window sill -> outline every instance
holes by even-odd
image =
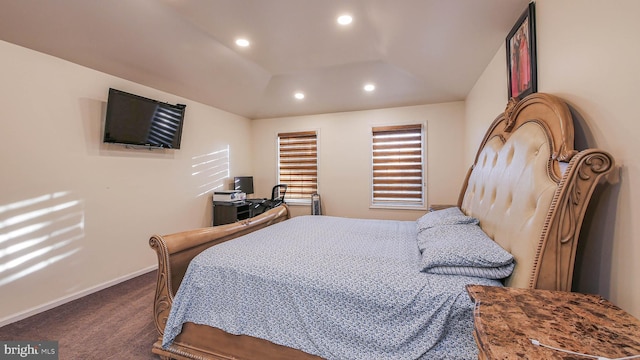
[[[429,208],[422,204],[418,205],[411,205],[391,204],[376,204],[368,206],[371,209],[377,209],[398,210],[409,210],[424,211],[429,210],[427,209]]]
[[[293,201],[285,200],[285,204],[289,206],[311,206],[311,201],[304,200],[302,201]]]

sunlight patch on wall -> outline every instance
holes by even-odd
[[[198,177],[199,181],[198,190],[198,197],[211,193],[215,191],[224,189],[226,179],[230,178],[230,169],[229,144],[225,148],[201,155],[195,156],[192,159],[192,176]]]
[[[8,270],[13,268],[20,270],[12,273],[8,276],[0,278],[0,287],[24,277],[35,272],[43,269],[50,265],[70,256],[79,251],[79,248],[75,248],[65,253],[48,258],[25,268],[16,266],[25,262],[21,261],[15,265],[10,263],[5,266]],[[43,256],[52,251],[63,246],[69,245],[70,241],[65,243],[59,243],[54,246],[49,246],[49,247],[33,253],[29,254],[30,259],[25,259],[25,261],[40,256]],[[0,266],[0,274],[6,270]]]
[[[71,192],[65,191],[44,195],[0,206],[0,263],[0,287],[43,269],[74,254],[80,250],[78,241],[84,238],[84,216],[83,201],[72,196]]]

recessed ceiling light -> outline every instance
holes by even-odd
[[[294,95],[295,98],[299,100],[305,99],[303,98],[305,97],[304,93],[300,92],[296,92]]]
[[[353,20],[352,16],[348,15],[344,14],[346,15],[342,15],[337,18],[337,22],[341,25],[346,25],[350,24]]]
[[[363,87],[365,91],[370,92],[374,91],[375,90],[375,86],[376,85],[368,83],[370,84],[363,85],[365,86]]]
[[[247,47],[251,44],[250,43],[247,39],[241,38],[240,38],[235,41],[236,45],[240,46],[241,47]]]

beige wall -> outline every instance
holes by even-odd
[[[348,217],[414,220],[425,211],[370,209],[370,177],[371,155],[370,132],[372,126],[393,124],[426,123],[427,139],[427,203],[455,203],[466,170],[460,166],[462,160],[464,104],[460,102],[384,109],[295,117],[254,120],[252,125],[253,139],[253,162],[256,191],[258,195],[267,196],[276,180],[277,158],[277,132],[312,130],[318,131],[319,141],[319,190],[322,200],[323,214]],[[310,213],[310,206],[292,206],[292,212],[297,215]]]
[[[640,318],[640,262],[636,259],[640,252],[640,224],[637,220],[640,209],[640,193],[634,190],[640,188],[640,143],[637,139],[640,132],[640,122],[635,98],[640,80],[640,42],[636,40],[640,31],[640,23],[636,19],[640,9],[640,2],[633,0],[598,1],[562,0],[536,0],[538,66],[538,90],[564,97],[579,116],[576,125],[576,144],[578,148],[598,147],[610,152],[621,167],[620,180],[617,184],[603,186],[596,192],[594,205],[588,211],[581,236],[574,285],[577,291],[600,294]],[[504,109],[506,102],[506,64],[503,45],[468,97],[466,112],[467,144],[478,144],[482,136],[482,131],[497,114]],[[465,158],[472,159],[476,149],[472,146],[466,149]]]
[[[217,162],[234,164],[231,172],[250,172],[250,121],[244,118],[4,42],[0,42],[0,292],[0,326],[4,324],[154,268],[156,264],[155,253],[148,247],[148,238],[155,233],[167,233],[208,225],[211,219],[210,190],[229,181],[213,176]],[[134,150],[102,143],[102,126],[109,86],[164,101],[187,104],[181,150]]]

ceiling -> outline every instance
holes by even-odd
[[[251,119],[372,109],[463,100],[500,47],[509,31],[528,4],[528,0],[0,0],[0,39],[243,116]],[[342,13],[352,14],[353,23],[340,27],[335,20]],[[242,36],[250,40],[251,44],[247,49],[236,46],[235,40]],[[363,91],[364,83],[373,83],[377,88],[372,92]],[[302,90],[307,97],[297,101],[292,94]]]

